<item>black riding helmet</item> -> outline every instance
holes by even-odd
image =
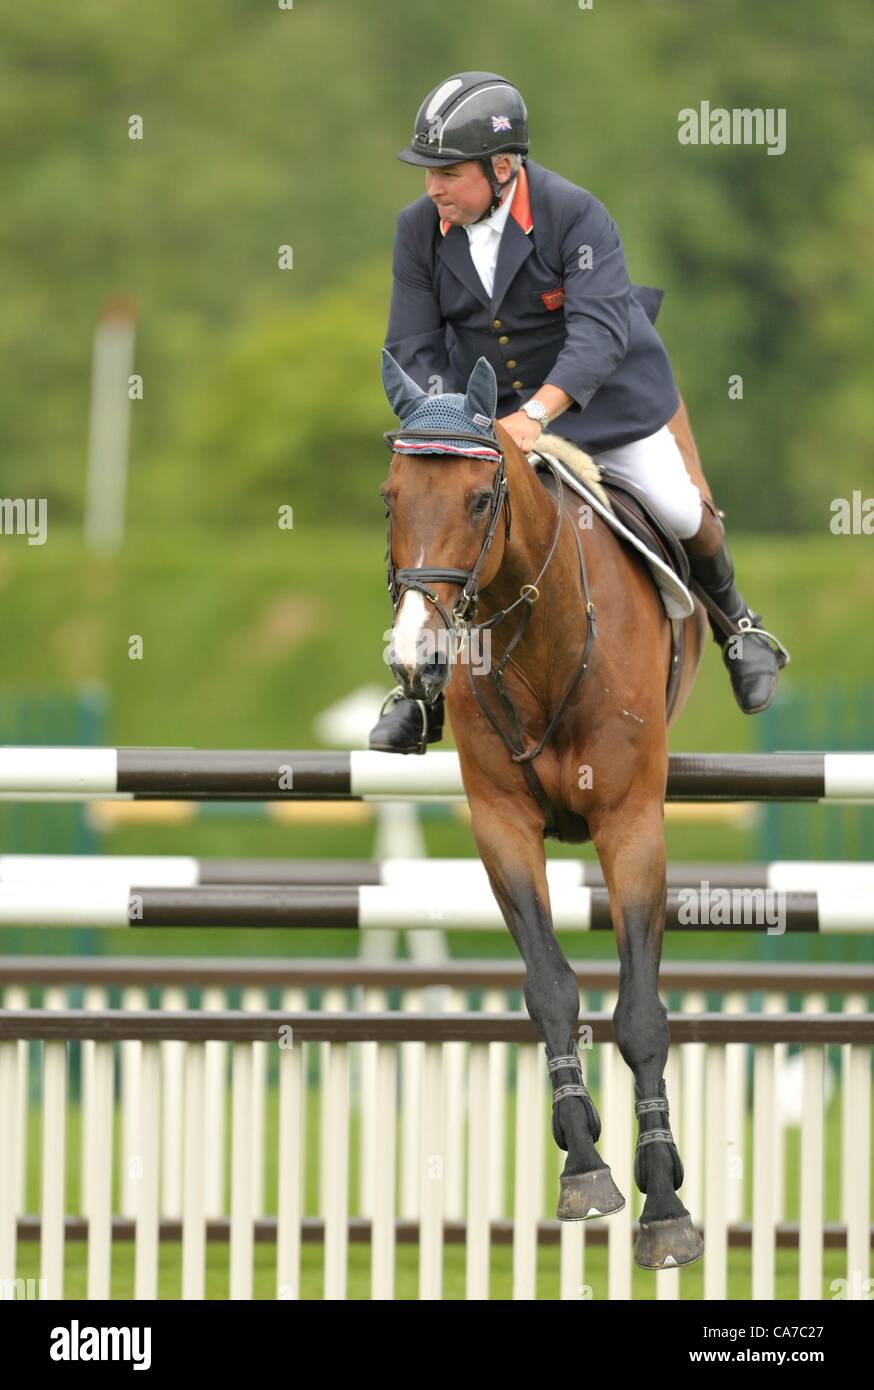
[[[502,184],[497,180],[491,162],[491,155],[514,152],[528,153],[528,124],[526,107],[519,91],[508,81],[497,74],[475,71],[457,74],[444,80],[427,95],[417,114],[412,141],[397,157],[404,162],[427,167],[437,167],[469,160],[479,160],[492,190],[492,204],[481,216],[486,217],[499,206]]]

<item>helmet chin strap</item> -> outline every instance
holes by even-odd
[[[501,194],[508,183],[512,181],[512,175],[503,183],[498,180],[490,158],[485,158],[480,161],[492,192],[492,199],[491,203],[478,218],[474,219],[474,225],[493,214],[501,206]]]

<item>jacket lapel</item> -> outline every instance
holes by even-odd
[[[490,316],[494,318],[517,272],[531,251],[533,244],[528,234],[533,226],[528,170],[530,163],[520,169],[517,186],[510,215],[507,219],[500,242],[492,296],[490,301],[471,258],[469,241],[464,228],[441,223],[442,238],[437,253],[446,265],[475,297],[490,310]]]
[[[438,255],[443,262],[471,293],[485,306],[489,307],[489,297],[481,281],[471,258],[468,236],[462,227],[454,226],[443,236],[438,249]]]
[[[500,240],[490,312],[493,319],[495,318],[508,289],[519,269],[533,249],[532,241],[513,216],[509,216]]]

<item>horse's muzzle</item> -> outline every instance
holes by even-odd
[[[390,663],[392,671],[402,688],[405,699],[422,699],[427,703],[431,703],[444,691],[450,680],[452,668],[451,662],[441,653],[411,667],[394,661]]]

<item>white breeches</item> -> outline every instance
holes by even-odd
[[[594,461],[638,487],[672,528],[679,539],[685,540],[695,535],[701,525],[702,507],[700,492],[689,476],[676,441],[668,426],[664,426],[651,436],[594,456]]]

